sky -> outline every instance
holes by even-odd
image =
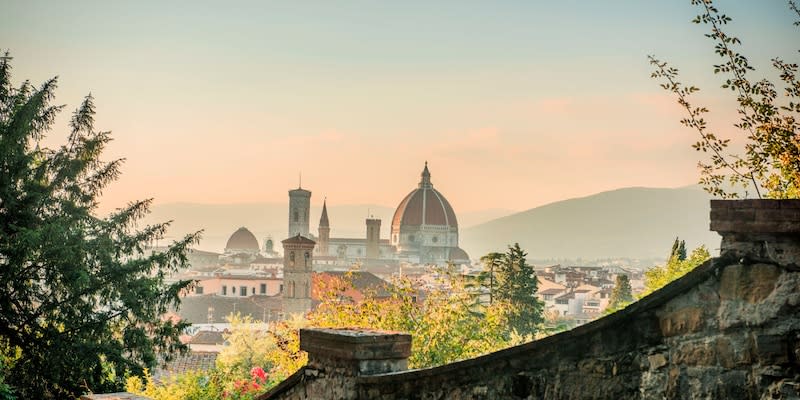
[[[712,108],[711,124],[726,136],[735,116],[731,94],[719,89],[720,79],[710,71],[718,61],[704,27],[689,23],[696,13],[689,0],[521,1],[293,1],[139,1],[135,2],[0,0],[0,49],[11,51],[15,83],[27,78],[37,85],[54,76],[60,77],[56,102],[68,106],[45,141],[52,147],[65,141],[69,114],[89,92],[97,104],[96,130],[111,130],[115,139],[106,150],[106,159],[126,158],[121,178],[106,190],[99,211],[111,210],[135,199],[155,198],[156,203],[186,202],[219,204],[287,201],[287,190],[296,187],[301,173],[303,187],[313,191],[312,205],[325,198],[339,204],[379,204],[394,207],[417,184],[424,162],[428,161],[434,186],[445,194],[458,213],[488,209],[524,210],[550,202],[628,186],[675,187],[696,183],[698,154],[690,147],[697,135],[678,124],[683,115],[674,98],[658,86],[646,57],[652,53],[680,68],[684,80],[701,88],[696,101]],[[784,0],[722,0],[717,5],[734,20],[729,31],[743,39],[743,52],[760,73],[769,74],[771,57],[782,56],[797,62],[798,30]]]

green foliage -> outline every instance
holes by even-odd
[[[275,347],[266,352],[267,364],[270,367],[269,372],[271,382],[278,383],[291,375],[307,363],[308,358],[306,353],[300,350],[299,329],[308,325],[308,321],[300,316],[289,320],[281,321],[274,323],[269,331],[271,337]]]
[[[745,139],[743,156],[729,150],[731,139],[719,136],[710,129],[704,116],[710,111],[705,107],[695,107],[688,100],[699,88],[685,85],[678,81],[678,70],[650,55],[650,63],[656,68],[651,77],[663,80],[662,87],[677,96],[678,102],[687,112],[688,116],[681,120],[682,124],[698,132],[700,137],[693,147],[698,151],[708,154],[710,160],[698,162],[701,173],[700,182],[709,193],[724,198],[736,198],[738,194],[723,188],[726,183],[747,189],[751,184],[760,198],[762,188],[767,190],[766,196],[772,198],[800,198],[800,136],[798,126],[800,122],[800,82],[797,78],[798,64],[786,62],[779,58],[772,59],[772,64],[783,82],[783,88],[779,91],[774,83],[767,79],[754,80],[750,77],[755,71],[746,57],[736,51],[741,41],[723,30],[732,19],[719,11],[710,0],[690,0],[701,11],[693,22],[710,26],[710,32],[705,36],[715,41],[715,53],[722,58],[722,63],[713,66],[715,74],[725,75],[722,88],[730,90],[736,97],[736,109],[741,119],[733,126]],[[790,9],[800,16],[800,12],[794,1],[789,1]]]
[[[669,259],[666,265],[653,268],[645,272],[645,290],[639,295],[643,297],[663,287],[669,283],[681,277],[709,259],[710,255],[705,246],[700,246],[692,251],[688,258],[681,259],[679,256],[674,256]]]
[[[5,382],[5,378],[8,374],[7,367],[9,359],[0,351],[0,400],[15,400],[16,398],[13,388],[9,384]]]
[[[543,321],[543,303],[537,298],[538,282],[532,265],[527,264],[526,257],[527,255],[516,242],[513,246],[509,246],[508,251],[500,257],[495,273],[497,284],[495,300],[502,304],[502,309],[511,329],[518,334],[523,336],[535,334],[539,326]]]
[[[407,279],[399,279],[386,288],[392,295],[388,298],[377,298],[374,293],[365,293],[365,298],[357,302],[345,294],[352,289],[352,281],[347,278],[331,280],[321,291],[321,303],[309,316],[312,326],[340,328],[348,327],[403,331],[411,333],[414,337],[412,353],[409,359],[410,368],[418,368],[440,365],[476,356],[512,345],[504,315],[500,307],[481,305],[476,294],[467,289],[465,278],[454,274],[448,269],[441,269],[440,273],[441,279],[438,286],[427,293],[423,302],[415,302],[418,293]]]
[[[503,253],[491,252],[480,258],[484,266],[484,269],[478,276],[477,284],[481,287],[487,288],[489,293],[489,303],[493,304],[494,302],[496,282],[495,277],[495,271],[499,271],[501,263],[503,259]]]
[[[261,367],[268,370],[272,366],[267,354],[275,350],[276,346],[272,337],[263,323],[256,323],[250,316],[242,317],[238,313],[228,317],[230,328],[229,333],[224,334],[227,344],[218,355],[216,363],[217,368],[229,375],[243,375],[247,373],[254,367]]]
[[[155,400],[191,400],[222,399],[224,391],[224,383],[221,374],[213,372],[209,374],[197,371],[192,371],[179,375],[170,377],[162,382],[155,382],[147,370],[144,377],[132,376],[127,379],[125,390],[131,393],[151,398]]]
[[[612,313],[625,308],[634,301],[634,298],[628,275],[621,274],[616,276],[616,283],[609,300],[609,304],[605,312],[607,314]]]
[[[235,315],[228,318],[231,324],[230,332],[226,337],[227,345],[218,356],[215,368],[209,371],[191,371],[180,375],[172,376],[162,382],[155,382],[148,373],[143,378],[137,376],[129,377],[126,383],[126,391],[158,400],[199,399],[250,400],[272,388],[307,363],[307,354],[299,350],[299,329],[307,324],[306,320],[299,318],[269,324],[268,329],[266,325],[250,318]]]
[[[97,200],[104,188],[118,177],[122,159],[104,163],[100,158],[105,146],[111,139],[109,133],[94,131],[95,108],[92,96],[87,96],[72,116],[66,144],[56,149],[43,147],[41,141],[64,106],[51,106],[57,79],[51,79],[37,89],[26,81],[18,87],[12,87],[8,53],[0,59],[0,288],[0,350],[11,365],[7,377],[21,398],[73,398],[87,391],[112,391],[120,389],[125,374],[139,374],[156,363],[157,354],[168,355],[185,347],[178,339],[186,324],[160,319],[166,311],[179,303],[179,294],[191,284],[187,281],[166,284],[168,274],[184,266],[187,247],[197,239],[197,234],[187,236],[162,253],[148,254],[146,246],[163,237],[167,223],[137,228],[137,221],[148,212],[150,201],[134,202],[104,218],[95,216]]]
[[[145,396],[154,400],[211,400],[215,399],[236,400],[252,400],[265,392],[271,387],[276,385],[280,381],[272,379],[259,367],[254,367],[246,373],[232,375],[220,369],[214,369],[208,372],[192,371],[170,377],[157,383],[147,371],[143,378],[138,376],[129,377],[126,382],[125,390],[136,395]]]

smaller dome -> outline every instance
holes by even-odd
[[[464,250],[459,247],[454,247],[450,249],[450,258],[449,256],[450,261],[462,263],[469,263],[470,259],[468,255]]]
[[[259,251],[259,246],[256,237],[247,228],[243,227],[234,232],[228,240],[225,248],[226,252],[232,250],[251,250],[257,252]]]

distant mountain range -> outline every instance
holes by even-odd
[[[692,249],[701,244],[706,244],[713,256],[720,243],[720,235],[709,231],[709,195],[696,185],[687,187],[671,189],[641,188],[627,188],[604,192],[589,196],[556,202],[493,220],[462,230],[460,237],[461,246],[474,258],[495,251],[504,251],[508,245],[517,242],[528,252],[530,258],[543,259],[551,258],[590,259],[617,257],[640,258],[666,258],[676,235],[686,241],[687,248]]]

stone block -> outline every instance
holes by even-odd
[[[770,295],[775,288],[777,281],[781,274],[781,270],[776,266],[769,264],[756,264],[752,265],[732,265],[725,267],[721,275],[719,292],[721,300],[726,301],[741,300],[750,303],[755,303],[760,301]]]
[[[715,351],[713,347],[713,343],[703,342],[692,342],[680,345],[673,354],[672,358],[673,364],[677,364],[689,366],[711,366],[716,365],[717,361]]]
[[[789,362],[789,346],[787,338],[781,335],[759,335],[755,337],[756,351],[757,356],[763,365],[772,364],[785,364]]]
[[[664,353],[659,353],[657,354],[653,354],[648,356],[648,360],[650,369],[659,369],[667,364],[667,358]]]
[[[688,333],[700,331],[705,327],[704,318],[704,311],[702,307],[685,307],[665,314],[659,318],[659,323],[663,336],[668,337]]]

